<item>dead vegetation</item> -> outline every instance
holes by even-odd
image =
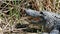
[[[32,24],[32,23],[30,23],[31,22],[31,20],[35,20],[35,21],[38,21],[40,19],[37,17],[37,18],[33,18],[34,17],[28,16],[25,13],[23,9],[23,8],[30,8],[30,9],[37,10],[37,11],[47,10],[47,11],[51,11],[56,13],[60,13],[60,0],[15,0],[13,1],[13,0],[10,1],[10,0],[6,0],[6,1],[5,0],[2,0],[0,1],[0,34],[29,34],[29,32],[32,32],[30,34],[32,34],[33,33],[33,34],[37,34],[38,33],[39,34],[40,32],[47,32],[47,30],[44,30],[43,25],[40,25],[40,24],[37,25],[37,24]],[[16,26],[16,25],[18,25]],[[19,28],[17,29],[17,28]],[[34,33],[33,32],[34,32]]]

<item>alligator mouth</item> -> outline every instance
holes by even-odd
[[[37,33],[38,30],[41,31],[41,29],[29,28],[28,29],[24,29],[22,30],[26,32]]]
[[[15,25],[15,28],[19,29],[20,28],[25,28],[29,26],[26,24],[21,24],[19,23]]]

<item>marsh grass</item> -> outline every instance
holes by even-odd
[[[6,8],[6,6],[8,6],[8,8],[9,10],[8,11],[9,12],[9,15],[7,14],[8,16],[5,15],[5,13],[3,13],[2,12],[0,13],[0,18],[6,18],[6,19],[3,19],[3,20],[6,20],[7,19],[8,21],[7,22],[10,23],[8,25],[10,25],[11,27],[16,24],[15,23],[20,23],[21,21],[20,19],[22,16],[19,15],[21,14],[22,11],[21,11],[21,8],[30,8],[30,9],[32,8],[32,9],[34,9],[34,10],[39,10],[39,11],[42,11],[43,10],[51,11],[56,13],[60,13],[60,0],[19,0],[17,1],[17,0],[14,0],[14,1],[12,0],[10,1],[8,0],[7,2],[6,0],[1,1],[2,3],[8,4],[6,6],[4,6],[4,8],[1,9],[4,10],[4,8]],[[41,32],[44,31],[44,28],[42,27],[42,29],[41,29],[42,31]],[[6,23],[5,21],[2,21]],[[7,18],[7,17],[9,17]],[[21,12],[20,12],[21,11]],[[23,14],[22,14],[23,15]],[[6,25],[5,25],[6,26]],[[7,28],[7,27],[6,27]],[[39,31],[38,32],[39,32]]]

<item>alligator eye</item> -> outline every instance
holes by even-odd
[[[39,13],[42,14],[43,16],[47,16],[42,12]]]
[[[43,14],[43,12],[40,12],[40,14]]]

